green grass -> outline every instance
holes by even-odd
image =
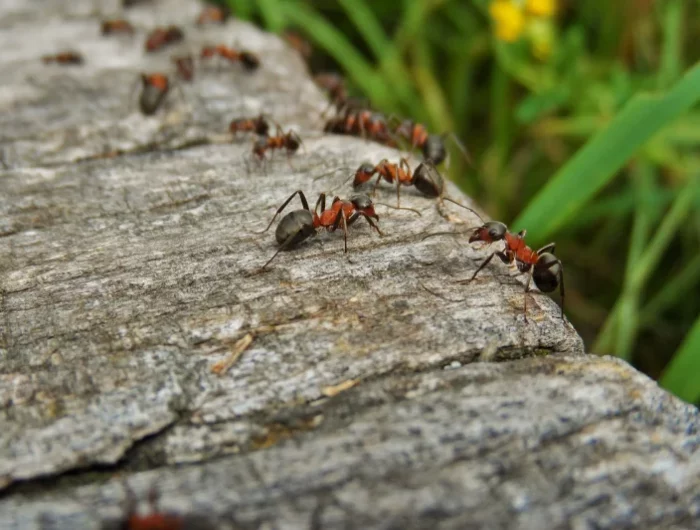
[[[694,295],[700,284],[700,148],[700,72],[698,47],[700,4],[675,0],[654,3],[637,0],[568,2],[566,10],[553,19],[529,19],[521,39],[511,44],[495,39],[487,0],[460,1],[454,0],[341,0],[334,2],[291,0],[229,0],[234,13],[276,31],[293,28],[306,36],[316,49],[311,68],[341,70],[353,90],[384,113],[414,118],[437,132],[455,131],[476,159],[472,170],[453,152],[451,177],[495,217],[511,224],[513,229],[528,228],[528,242],[533,246],[553,240],[567,271],[568,316],[582,333],[590,351],[619,355],[660,380],[665,387],[693,403],[700,399],[700,378],[694,375],[700,364],[700,298]],[[551,55],[539,60],[533,52],[536,41],[551,36]]]

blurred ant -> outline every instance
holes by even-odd
[[[444,137],[449,135],[453,141],[461,151],[467,162],[471,164],[471,158],[466,149],[453,133],[445,133],[441,135],[433,134],[428,133],[427,128],[423,125],[409,120],[405,120],[396,127],[394,134],[404,138],[410,142],[413,149],[417,148],[421,149],[425,160],[430,162],[434,165],[440,165],[447,157],[447,150],[444,141]]]
[[[196,25],[217,24],[224,24],[230,13],[227,9],[221,6],[210,5],[206,5],[199,15],[196,21]]]
[[[324,128],[324,132],[330,132],[338,134],[344,134],[368,138],[388,146],[395,146],[396,142],[394,141],[386,119],[382,114],[365,109],[356,109],[346,108],[345,113],[329,120]]]
[[[309,60],[313,52],[313,48],[309,42],[300,35],[297,31],[287,30],[283,34],[284,39],[292,48],[296,50],[305,61]]]
[[[154,115],[163,102],[170,89],[170,82],[166,75],[159,73],[141,74],[142,89],[139,101],[139,106],[142,113],[147,116]]]
[[[331,101],[331,105],[335,105],[339,108],[343,107],[348,98],[344,79],[340,74],[332,72],[328,72],[315,75],[313,79],[316,85],[322,89],[328,92]]]
[[[263,115],[261,113],[258,117],[252,118],[239,118],[231,120],[229,127],[229,132],[233,134],[240,132],[254,132],[261,136],[267,136],[269,129],[269,124]]]
[[[194,60],[192,55],[185,55],[187,56],[173,57],[172,60],[176,67],[178,72],[179,77],[185,81],[192,81],[194,74]]]
[[[152,31],[147,38],[145,46],[147,52],[153,52],[159,50],[168,45],[176,43],[184,39],[184,32],[176,26],[170,26],[166,28],[157,28]]]
[[[361,217],[365,218],[373,229],[377,231],[379,235],[383,235],[376,223],[378,216],[375,211],[372,201],[366,194],[358,194],[351,196],[349,201],[342,200],[338,197],[334,197],[330,208],[326,209],[326,193],[321,193],[312,212],[303,191],[299,190],[291,195],[278,209],[265,230],[258,233],[264,233],[270,228],[277,217],[296,195],[299,195],[303,209],[295,210],[285,215],[278,224],[275,235],[279,248],[274,254],[261,268],[262,271],[271,263],[280,251],[293,248],[310,237],[316,235],[318,229],[324,228],[330,231],[336,231],[342,225],[344,236],[344,252],[347,253],[347,228],[353,224]],[[316,213],[320,204],[321,214]]]
[[[158,493],[154,487],[149,492],[148,499],[151,509],[151,513],[144,515],[139,514],[137,508],[138,502],[133,492],[125,481],[123,483],[126,493],[126,506],[124,507],[125,515],[118,520],[104,521],[101,527],[104,530],[214,530],[216,527],[210,519],[202,515],[192,514],[180,515],[158,511]]]
[[[134,30],[133,26],[127,21],[123,19],[114,19],[112,20],[106,20],[101,23],[101,31],[102,35],[121,34],[133,34]]]
[[[362,164],[356,171],[354,175],[353,186],[355,188],[369,181],[374,175],[378,175],[372,193],[374,194],[379,183],[383,179],[390,183],[396,182],[397,188],[397,207],[400,207],[400,191],[401,185],[408,186],[414,186],[424,195],[430,197],[442,197],[444,189],[444,182],[442,177],[433,165],[428,162],[422,162],[413,172],[405,158],[401,158],[399,164],[390,163],[387,159],[383,159],[376,166],[369,163]]]
[[[62,65],[82,65],[84,61],[83,57],[80,53],[72,51],[68,51],[52,55],[46,55],[42,57],[43,64],[49,64],[54,63]]]
[[[153,0],[122,0],[122,4],[124,8],[127,8],[132,7],[136,5],[145,3],[149,3]]]
[[[295,131],[290,131],[284,134],[281,128],[277,126],[276,136],[268,136],[259,138],[253,145],[253,153],[260,160],[264,159],[266,150],[282,149],[286,149],[288,156],[297,151],[302,144],[302,140]]]
[[[233,63],[240,62],[245,69],[249,71],[256,70],[260,65],[260,61],[257,55],[249,51],[239,51],[228,47],[224,45],[218,45],[216,46],[205,46],[200,53],[200,57],[203,59],[211,58],[217,55]]]
[[[510,232],[505,224],[497,221],[484,222],[480,215],[469,207],[456,203],[475,214],[483,225],[473,228],[469,239],[469,243],[480,241],[489,244],[503,240],[506,248],[491,253],[468,280],[457,281],[457,283],[470,283],[485,266],[496,256],[504,263],[510,265],[515,264],[520,273],[529,273],[525,289],[525,293],[529,292],[531,279],[535,284],[540,291],[548,293],[553,292],[559,286],[561,298],[561,318],[564,319],[564,306],[565,296],[563,266],[561,262],[553,253],[555,249],[555,243],[550,243],[536,251],[525,244],[526,229],[516,234]],[[426,236],[422,239],[439,235],[455,235],[455,232],[437,232]],[[527,320],[527,294],[524,303],[524,313]]]

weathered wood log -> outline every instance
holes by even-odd
[[[621,361],[584,355],[582,341],[549,297],[528,292],[528,320],[524,316],[524,279],[494,260],[472,284],[456,284],[471,275],[487,250],[471,248],[463,237],[422,239],[424,233],[465,230],[478,220],[467,211],[437,204],[406,187],[401,204],[422,214],[377,206],[384,238],[359,221],[348,233],[349,254],[344,255],[341,232],[322,233],[296,249],[281,253],[264,274],[259,269],[276,250],[273,231],[260,235],[278,205],[299,188],[313,201],[324,189],[350,196],[349,175],[364,160],[399,159],[400,153],[363,140],[320,133],[327,102],[310,80],[300,59],[276,38],[238,21],[200,29],[192,24],[200,5],[190,0],[161,1],[128,10],[136,37],[102,38],[92,1],[57,2],[39,12],[24,2],[0,6],[1,154],[5,168],[0,177],[0,483],[0,528],[94,528],[123,514],[124,480],[141,499],[156,485],[164,510],[203,515],[222,528],[544,528],[697,527],[700,523],[698,410],[675,399]],[[164,108],[150,118],[139,115],[134,85],[141,72],[171,71],[170,56],[220,42],[243,45],[260,55],[263,67],[251,74],[233,66],[197,68],[194,82],[170,93]],[[227,135],[228,120],[262,112],[300,133],[304,148],[289,158],[280,153],[260,164],[251,157],[252,137]],[[185,43],[171,50],[145,55],[142,42],[150,28],[171,23],[184,25]],[[85,66],[42,65],[40,56],[67,48],[84,53]],[[395,204],[395,190],[381,183],[376,201]],[[448,194],[470,204],[452,185]]]

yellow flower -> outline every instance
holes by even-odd
[[[495,24],[495,32],[498,39],[508,42],[515,42],[521,35],[525,25],[525,17],[523,12],[519,7],[507,0],[494,0],[489,7],[490,14]]]
[[[527,13],[534,16],[549,17],[553,16],[556,10],[557,6],[556,0],[527,0],[525,7]]]

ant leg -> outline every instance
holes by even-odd
[[[461,280],[456,283],[470,283],[485,266],[487,266],[494,256],[498,256],[504,263],[509,263],[511,260],[507,254],[501,251],[495,251],[486,258],[474,273],[470,279],[466,280]]]
[[[527,280],[525,288],[524,297],[524,319],[527,323],[527,305],[528,293],[530,290],[530,285],[533,275],[534,268],[532,268],[529,272],[527,276]]]
[[[351,218],[348,224],[352,224],[354,222],[353,217],[356,219],[360,217],[365,218],[370,226],[375,229],[380,236],[384,236],[384,234],[379,228],[375,221],[367,214],[363,212],[355,212]]]
[[[297,190],[278,208],[272,219],[266,228],[266,229],[260,232],[254,232],[260,234],[265,233],[271,226],[276,218],[281,212],[298,193],[304,210],[310,211],[307,201],[302,190]]]
[[[467,149],[461,141],[457,137],[454,132],[444,133],[449,136],[458,148],[462,154],[465,160],[469,166],[473,167],[473,160],[470,154]]]
[[[313,210],[316,214],[319,204],[321,205],[321,209],[322,213],[326,208],[325,209],[326,194],[321,192]]]
[[[378,176],[372,189],[371,195],[374,196],[376,195],[376,190],[381,180],[383,175],[380,173],[378,173]]]

